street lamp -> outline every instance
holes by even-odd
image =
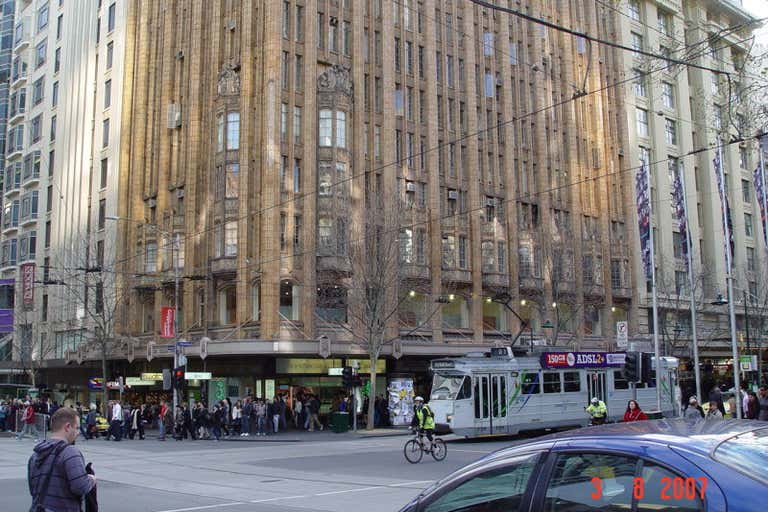
[[[106,216],[105,220],[132,222],[138,224],[146,225],[155,230],[155,232],[164,237],[173,238],[173,242],[171,245],[171,257],[174,267],[174,286],[175,290],[174,303],[174,360],[173,365],[174,369],[178,367],[179,345],[178,346],[179,336],[178,322],[179,312],[179,283],[180,279],[179,270],[179,260],[180,242],[178,233],[174,234],[160,229],[155,225],[117,216]],[[178,404],[178,394],[176,386],[173,386],[173,409],[174,415]],[[177,251],[174,256],[174,249]]]

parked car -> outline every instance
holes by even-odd
[[[493,453],[439,481],[418,495],[400,512],[517,512],[649,511],[669,510],[679,512],[710,511],[763,511],[767,505],[762,500],[768,488],[768,423],[746,420],[704,420],[691,422],[681,419],[612,424],[555,434]]]

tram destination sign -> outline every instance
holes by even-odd
[[[436,361],[432,361],[431,365],[433,369],[451,369],[455,368],[455,364],[454,361],[448,360],[434,360]]]
[[[562,368],[596,368],[619,367],[623,366],[625,361],[625,353],[587,352],[546,352],[541,355],[541,364],[543,368],[549,368],[553,369]]]

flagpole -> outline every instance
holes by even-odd
[[[699,362],[699,357],[697,337],[696,306],[695,295],[695,281],[693,273],[693,257],[690,227],[688,224],[688,214],[687,199],[684,175],[684,167],[681,160],[679,171],[680,183],[682,191],[682,200],[686,222],[686,231],[687,259],[690,290],[690,302],[692,333],[692,345],[694,361],[696,396],[700,402],[702,399],[701,380]]]
[[[732,349],[734,382],[734,391],[736,406],[736,419],[742,418],[742,401],[740,395],[740,367],[736,331],[735,309],[733,287],[732,256],[730,240],[731,238],[731,229],[729,225],[728,218],[727,198],[725,194],[725,188],[724,165],[722,151],[722,144],[719,140],[717,150],[719,163],[719,169],[716,169],[719,174],[720,180],[720,187],[721,203],[723,218],[723,230],[725,238],[726,256],[726,273],[728,300],[730,321],[730,329]]]
[[[764,233],[767,228],[764,224],[768,221],[766,218],[762,218],[763,214],[768,215],[768,192],[766,191],[765,172],[764,149],[768,151],[768,136],[764,134],[758,144],[758,148],[760,168],[760,175],[762,186],[762,190],[761,199],[763,203],[763,209],[761,213],[761,221],[763,222],[763,226]],[[758,336],[757,365],[758,385],[762,387],[761,358],[762,358],[761,351],[760,335],[763,333],[759,333]],[[764,235],[763,237],[768,249],[768,240]],[[762,140],[766,141],[765,148]]]
[[[657,411],[662,412],[661,401],[661,369],[659,337],[658,334],[659,330],[656,281],[655,258],[655,254],[653,224],[653,208],[652,201],[649,200],[650,212],[650,234],[649,238],[650,250],[651,272],[652,300],[653,328],[654,356],[656,369],[655,376],[657,407]],[[650,175],[650,163],[645,164],[646,181],[648,189],[649,199],[650,197],[650,190],[652,189]]]

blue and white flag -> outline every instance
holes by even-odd
[[[732,257],[734,245],[733,232],[733,226],[728,198],[725,190],[724,175],[722,168],[722,164],[719,150],[716,150],[713,162],[715,172],[717,180],[718,189],[720,198],[723,217],[723,233],[725,238],[724,245],[726,268],[726,272],[730,273],[732,269]]]
[[[690,271],[689,264],[688,250],[689,246],[688,240],[687,214],[685,193],[682,174],[683,169],[681,164],[674,172],[673,188],[672,192],[679,230],[683,244],[681,248],[687,271]]]
[[[648,163],[642,160],[640,167],[637,171],[635,178],[636,200],[641,256],[644,272],[647,279],[651,279],[652,273],[651,230],[651,214],[650,195],[648,175]]]

